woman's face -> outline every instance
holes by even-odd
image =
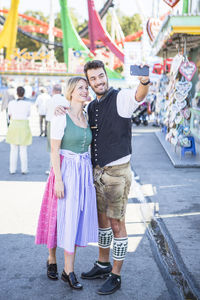
[[[83,103],[87,101],[88,99],[89,92],[88,91],[88,85],[86,81],[84,80],[80,80],[76,85],[74,90],[71,95],[72,99],[70,100],[74,102],[79,102]]]

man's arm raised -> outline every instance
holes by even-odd
[[[149,77],[147,76],[139,76],[138,78],[140,81],[140,83],[137,89],[135,99],[137,100],[135,101],[141,102],[146,96],[147,95],[150,83]]]

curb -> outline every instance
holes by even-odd
[[[187,300],[200,300],[200,288],[193,276],[189,272],[182,258],[178,249],[162,219],[159,215],[159,207],[158,203],[152,202],[150,197],[141,196],[139,193],[139,197],[137,199],[139,203],[144,204],[144,203],[148,204],[152,203],[154,208],[154,211],[150,219],[145,216],[147,212],[143,210],[143,206],[140,207],[143,220],[147,230],[147,234],[150,241],[151,246],[154,257],[160,271],[164,279],[169,292],[173,299],[180,300],[188,299]],[[140,181],[139,179],[135,180],[139,189],[141,194],[142,193]],[[132,169],[133,173],[136,174],[134,170]]]

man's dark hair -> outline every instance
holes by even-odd
[[[17,93],[18,97],[23,97],[25,93],[25,89],[21,86],[17,87]]]
[[[91,69],[95,69],[102,68],[104,71],[106,75],[107,77],[107,75],[104,64],[101,60],[95,60],[91,61],[88,61],[84,66],[84,72],[87,79],[88,81],[87,71]]]

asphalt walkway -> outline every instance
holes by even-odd
[[[129,248],[122,272],[122,287],[116,294],[109,296],[109,299],[162,300],[175,299],[172,295],[166,278],[162,276],[159,264],[155,259],[150,241],[141,211],[151,216],[154,203],[159,203],[159,214],[168,230],[186,267],[197,285],[200,281],[199,239],[200,219],[200,191],[199,187],[200,177],[199,169],[175,169],[166,154],[150,126],[146,127],[133,127],[133,146],[132,167],[140,177],[140,184],[134,181],[129,197],[126,221],[129,239]],[[1,141],[0,146],[1,157],[0,162],[0,183],[1,199],[0,222],[0,299],[17,299],[21,300],[32,299],[97,299],[103,297],[96,294],[97,288],[102,284],[102,280],[88,281],[80,280],[84,285],[83,291],[72,291],[67,284],[60,280],[53,282],[46,277],[46,268],[47,250],[45,246],[35,246],[34,238],[40,206],[47,177],[45,173],[49,163],[49,157],[46,151],[46,138],[38,137],[38,125],[36,125],[37,115],[33,107],[31,124],[34,135],[33,143],[29,148],[29,174],[23,175],[19,172],[13,176],[8,173],[9,155],[9,145],[5,143],[5,129],[0,132]],[[94,244],[82,249],[78,249],[77,254],[75,270],[79,278],[81,272],[90,269],[98,254],[98,246]],[[58,270],[61,275],[64,261],[62,249],[58,249],[57,254]],[[145,197],[150,200],[151,204],[139,203]]]
[[[151,185],[153,193],[149,195],[152,202],[159,204],[159,212],[158,217],[160,217],[164,223],[171,238],[175,245],[178,254],[181,258],[188,271],[189,276],[194,280],[197,287],[200,291],[200,261],[199,256],[200,250],[200,242],[199,238],[200,226],[200,172],[199,168],[174,168],[168,156],[156,136],[153,128],[134,127],[133,146],[134,151],[132,159],[134,168],[140,176],[141,185]]]

